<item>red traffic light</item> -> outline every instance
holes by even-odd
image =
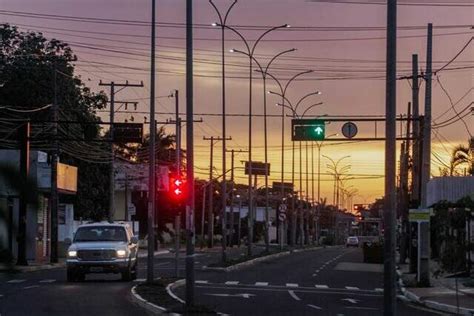
[[[175,199],[179,200],[183,199],[185,194],[184,195],[185,189],[184,191],[185,183],[180,177],[174,177],[176,178],[171,178],[171,186],[170,190],[171,196]]]

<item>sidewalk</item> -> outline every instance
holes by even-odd
[[[65,267],[65,258],[60,258],[58,263],[54,264],[48,263],[43,263],[29,262],[27,266],[8,265],[4,264],[0,264],[0,273],[17,273],[32,272],[37,271],[54,269],[63,268]]]
[[[456,278],[450,277],[431,278],[431,287],[415,287],[416,279],[416,275],[408,273],[408,265],[404,264],[399,266],[399,271],[401,275],[401,290],[405,298],[411,301],[439,311],[461,315],[474,315],[474,283],[473,278],[458,278],[457,283],[458,283],[456,292]],[[465,284],[472,286],[470,287],[466,286]]]

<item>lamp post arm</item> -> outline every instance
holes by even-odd
[[[244,43],[246,47],[248,52],[248,56],[252,55],[252,52],[248,43],[244,36],[238,31],[234,28],[224,24],[217,24],[217,26],[220,26],[226,28],[230,30],[240,37],[240,38]]]
[[[295,47],[281,52],[277,54],[270,60],[265,68],[265,75],[268,74],[268,70],[271,65],[276,59],[282,55],[292,52],[296,51]]]
[[[281,92],[280,96],[283,96],[284,94],[284,90],[282,85],[280,81],[273,75],[267,71],[266,74],[267,75],[269,76],[276,82],[280,89],[280,94]]]
[[[295,106],[295,111],[296,111],[298,107],[301,103],[303,101],[309,97],[311,96],[321,94],[318,92],[311,92],[304,96],[299,100]]]
[[[251,56],[252,55],[253,55],[256,48],[258,44],[263,38],[265,36],[269,33],[275,30],[281,28],[285,28],[289,26],[287,24],[283,24],[285,25],[276,26],[269,29],[259,36],[255,42],[251,50],[249,50]]]
[[[283,88],[282,94],[285,95],[286,93],[287,88],[289,87],[290,83],[300,76],[306,74],[311,73],[314,71],[312,70],[306,70],[308,71],[303,71],[294,75],[294,76],[289,79],[285,85],[284,90]]]
[[[306,109],[301,116],[301,117],[305,117],[305,114],[311,109],[315,107],[323,104],[323,102],[319,102],[315,104],[313,104]]]

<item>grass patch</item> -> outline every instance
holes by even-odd
[[[268,251],[264,251],[258,254],[257,254],[250,256],[245,255],[238,258],[233,259],[229,259],[225,262],[221,262],[213,263],[209,264],[208,267],[219,267],[224,268],[229,267],[234,265],[252,260],[258,258],[279,253],[286,252],[290,249],[282,249],[284,250],[277,249]]]
[[[166,309],[170,313],[178,313],[184,315],[217,315],[217,313],[209,307],[200,305],[189,307],[187,307],[174,299],[167,293],[166,288],[168,285],[178,280],[177,278],[161,278],[151,283],[144,283],[137,285],[136,292],[144,299],[154,304],[162,307]]]

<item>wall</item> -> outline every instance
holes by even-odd
[[[467,176],[465,177],[436,177],[432,179],[428,182],[427,193],[427,201],[430,206],[440,201],[445,200],[452,202],[456,202],[463,197],[470,195],[474,200],[474,176]]]

